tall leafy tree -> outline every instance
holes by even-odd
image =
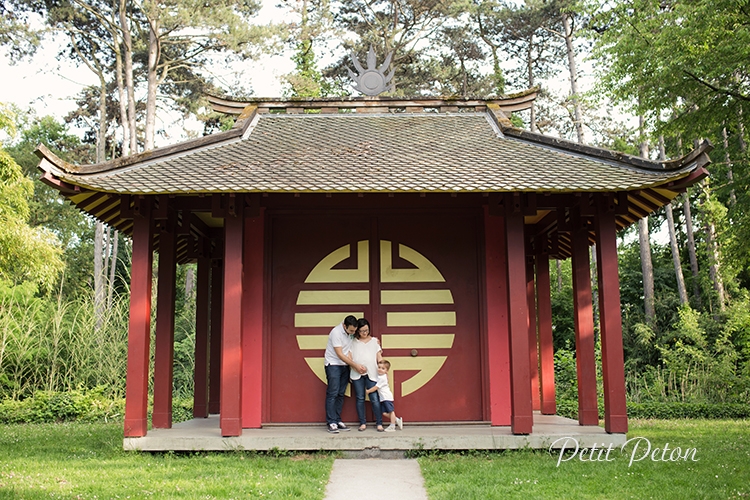
[[[598,34],[594,47],[594,55],[602,69],[599,73],[602,89],[618,102],[626,104],[635,112],[645,117],[654,133],[689,139],[708,138],[719,147],[713,158],[724,156],[727,161],[714,163],[713,175],[731,181],[719,183],[716,189],[706,187],[704,199],[710,201],[701,215],[708,247],[711,279],[721,308],[724,273],[718,265],[725,250],[745,263],[750,259],[750,247],[747,243],[746,216],[749,199],[743,196],[738,197],[735,205],[731,195],[742,192],[736,186],[748,184],[747,156],[741,151],[747,119],[742,108],[750,98],[750,71],[744,61],[750,56],[750,14],[745,3],[728,0],[676,0],[667,2],[652,0],[621,0],[610,2],[593,21]],[[724,232],[718,232],[715,225],[716,203],[733,205],[727,215],[734,223]]]
[[[30,282],[36,285],[43,291],[48,291],[55,287],[59,276],[64,266],[61,256],[62,250],[56,236],[50,231],[42,227],[33,227],[29,225],[30,208],[27,200],[33,195],[33,183],[25,177],[21,168],[0,143],[0,279],[11,284]],[[12,130],[13,117],[8,108],[0,104],[0,130]]]
[[[66,297],[75,296],[83,290],[91,290],[93,251],[92,243],[93,235],[93,223],[71,205],[61,201],[58,192],[37,180],[33,180],[33,195],[28,199],[29,211],[28,225],[51,231],[56,237],[64,251],[62,257],[65,264],[64,282],[61,289]],[[37,165],[39,161],[34,152],[38,144],[44,144],[66,161],[77,163],[92,163],[94,156],[92,145],[84,143],[75,135],[69,132],[66,125],[49,116],[38,117],[32,113],[19,113],[18,134],[6,149],[23,171],[27,178],[38,179]]]

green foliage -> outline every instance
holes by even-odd
[[[743,62],[750,57],[750,32],[745,3],[732,0],[699,0],[666,3],[655,0],[624,0],[610,4],[599,12],[592,22],[599,34],[595,39],[594,54],[602,70],[598,73],[602,88],[613,98],[631,105],[637,114],[646,115],[658,123],[661,113],[681,108],[676,118],[668,127],[700,131],[690,137],[701,137],[700,129],[712,129],[714,124],[736,122],[738,106],[748,96],[748,68]]]
[[[33,195],[27,198],[29,211],[28,221],[29,225],[39,230],[54,234],[63,250],[61,257],[64,263],[64,280],[61,286],[64,296],[73,297],[87,289],[93,273],[93,222],[69,203],[63,202],[58,191],[42,183],[39,179],[37,168],[39,161],[34,152],[39,144],[44,144],[62,159],[74,163],[89,163],[93,160],[90,145],[82,144],[78,137],[69,133],[67,126],[49,116],[38,118],[32,113],[24,113],[18,124],[18,138],[6,149],[22,169],[26,176],[33,179]]]
[[[20,400],[10,399],[0,400],[0,424],[41,423],[82,422],[122,422],[125,414],[125,399],[111,396],[107,387],[100,386],[92,389],[71,390],[62,392],[44,391],[38,391],[31,396]],[[186,421],[193,419],[193,398],[173,398],[172,417],[174,423]],[[153,405],[150,400],[148,410],[148,417],[152,415]]]
[[[317,68],[315,55],[312,40],[302,40],[297,44],[297,48],[292,58],[296,71],[283,77],[288,87],[284,92],[287,97],[327,97],[332,91],[329,84],[324,80],[321,73]]]
[[[25,2],[15,2],[7,1],[0,4],[0,45],[8,48],[9,54],[13,60],[16,60],[34,53],[38,47],[40,42],[40,30],[36,29],[30,21],[28,12],[23,9]]]
[[[629,419],[708,419],[712,420],[731,419],[750,419],[750,405],[739,403],[700,403],[678,402],[639,402],[627,401],[627,413]],[[557,414],[572,419],[578,419],[578,404],[577,399],[561,399],[556,402]],[[600,416],[604,415],[604,406],[600,403],[599,408]]]
[[[565,348],[557,349],[554,354],[555,378],[556,399],[559,401],[564,400],[577,400],[578,393],[576,360],[574,355],[574,351],[570,349],[569,343]]]
[[[627,407],[629,418],[638,419],[710,419],[714,420],[723,419],[750,419],[750,405],[737,403],[682,403],[676,402],[666,403],[646,402],[642,403],[628,402]]]
[[[551,261],[551,300],[553,323],[553,342],[555,350],[568,347],[574,344],[575,340],[575,335],[572,282],[571,261],[569,259],[562,261],[554,261],[555,265]]]
[[[40,423],[74,421],[89,422],[123,421],[125,403],[123,399],[112,399],[106,395],[105,387],[99,387],[89,391],[83,390],[76,390],[61,392],[40,391],[28,398],[21,400],[7,399],[0,401],[0,423],[6,424],[21,423]]]
[[[0,399],[23,399],[41,391],[60,392],[70,390],[103,387],[107,397],[115,397],[124,394],[128,297],[116,296],[112,308],[97,328],[92,297],[65,300],[61,297],[37,297],[29,293],[28,287],[0,287],[0,386]]]
[[[33,192],[33,184],[24,176],[20,167],[0,145],[0,280],[16,283],[27,281],[35,283],[44,291],[49,291],[56,283],[63,266],[61,255],[62,251],[54,234],[43,228],[31,228],[28,223],[30,212],[28,201]],[[9,118],[5,115],[4,122],[8,122]]]

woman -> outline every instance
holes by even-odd
[[[351,369],[350,376],[356,397],[356,407],[360,425],[358,430],[363,432],[366,428],[365,403],[365,396],[366,390],[376,386],[378,374],[377,370],[378,362],[382,359],[381,348],[379,344],[371,335],[370,324],[366,319],[362,318],[358,320],[354,341],[351,345],[351,357],[355,363],[366,366],[367,372],[361,375],[357,370]],[[376,420],[378,432],[383,432],[382,415],[378,393],[373,391],[369,396],[372,407]]]

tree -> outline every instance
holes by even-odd
[[[638,219],[639,242],[643,281],[643,292],[645,317],[649,326],[653,326],[655,319],[655,305],[654,272],[650,245],[649,216]],[[649,149],[648,144],[644,139],[641,143],[641,158],[649,158]],[[641,132],[643,135],[643,117],[639,118]]]
[[[746,237],[737,237],[745,231],[748,198],[739,196],[736,205],[732,202],[732,193],[737,193],[736,184],[747,181],[747,158],[741,152],[746,118],[742,113],[742,106],[750,97],[750,71],[744,61],[749,57],[750,17],[744,2],[696,0],[675,2],[661,2],[653,0],[623,0],[609,4],[594,20],[599,35],[594,46],[594,54],[602,70],[599,74],[602,89],[618,102],[628,104],[630,109],[643,116],[655,134],[667,134],[674,137],[707,138],[727,151],[713,153],[717,157],[725,156],[726,162],[715,162],[712,173],[731,180],[716,188],[704,187],[702,218],[708,247],[710,275],[721,310],[724,278],[719,264],[724,244],[729,246],[729,252],[745,262],[750,261],[750,246]],[[733,222],[726,232],[717,234],[714,215],[725,202],[731,206],[727,216]],[[697,259],[690,255],[695,280]],[[686,223],[692,223],[686,201]],[[664,116],[674,117],[665,121]]]
[[[24,176],[21,168],[0,143],[0,280],[14,284],[31,281],[43,291],[49,291],[57,284],[57,280],[64,266],[61,256],[62,251],[55,235],[42,227],[31,227],[28,223],[30,212],[27,200],[33,195],[33,183]],[[0,103],[0,129],[13,130],[9,125],[13,119],[7,107]]]
[[[482,74],[478,64],[485,60],[485,55],[476,40],[475,31],[471,26],[444,26],[438,32],[435,39],[435,48],[440,51],[440,55],[428,57],[422,64],[423,69],[430,75],[430,85],[424,84],[422,90],[433,94],[465,97],[481,97],[498,93],[497,89],[493,87],[492,79]]]
[[[558,71],[563,47],[557,34],[552,28],[558,24],[559,18],[555,3],[535,0],[528,0],[520,5],[494,0],[479,0],[472,11],[472,17],[477,26],[477,30],[482,41],[490,48],[493,62],[493,76],[498,94],[504,94],[506,79],[500,67],[500,50],[518,61],[514,69],[509,70],[511,82],[515,81],[517,87],[533,88],[537,85],[538,80],[550,77]],[[531,131],[537,132],[536,107],[532,104],[529,123]]]
[[[315,47],[324,40],[326,35],[333,31],[330,3],[328,0],[303,0],[296,2],[290,0],[293,12],[300,17],[299,23],[290,26],[289,44],[293,46],[295,50],[292,60],[295,64],[295,71],[282,77],[286,84],[285,94],[292,97],[324,97],[333,93],[334,89],[324,78],[317,66]]]
[[[33,14],[27,7],[25,2],[4,1],[0,3],[0,44],[9,48],[11,57],[16,58],[27,56],[34,53],[39,45],[41,37],[39,30],[33,28],[30,19]]]
[[[460,13],[457,0],[339,0],[333,10],[333,17],[336,27],[357,36],[357,40],[344,42],[345,55],[323,72],[326,77],[335,80],[342,80],[350,60],[350,53],[355,53],[360,60],[364,60],[369,47],[373,46],[381,61],[385,59],[386,54],[393,53],[389,70],[395,69],[394,85],[393,95],[418,95],[431,88],[435,78],[423,65],[424,61],[429,58],[429,40],[433,40],[440,28]]]
[[[67,161],[82,163],[92,163],[93,153],[91,146],[80,141],[78,137],[69,132],[66,126],[49,116],[39,117],[30,112],[18,113],[18,132],[13,141],[6,149],[20,167],[27,178],[33,179],[33,195],[28,199],[29,213],[28,222],[30,226],[42,228],[53,233],[64,251],[62,257],[65,264],[65,280],[61,287],[64,295],[75,296],[83,290],[90,290],[93,258],[91,243],[93,236],[93,223],[73,206],[61,200],[58,192],[38,180],[37,167],[39,161],[34,152],[38,144],[45,144],[56,154]]]
[[[676,234],[672,203],[670,202],[665,207],[668,225],[668,230],[675,274],[677,280],[677,284],[680,301],[681,306],[689,305],[687,291],[681,265],[681,261]],[[664,137],[660,135],[659,140],[659,158],[662,162],[666,160],[666,155]]]

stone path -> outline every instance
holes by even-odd
[[[403,500],[428,500],[420,468],[417,461],[412,459],[396,459],[392,460],[380,459],[335,459],[327,487],[325,500]]]

